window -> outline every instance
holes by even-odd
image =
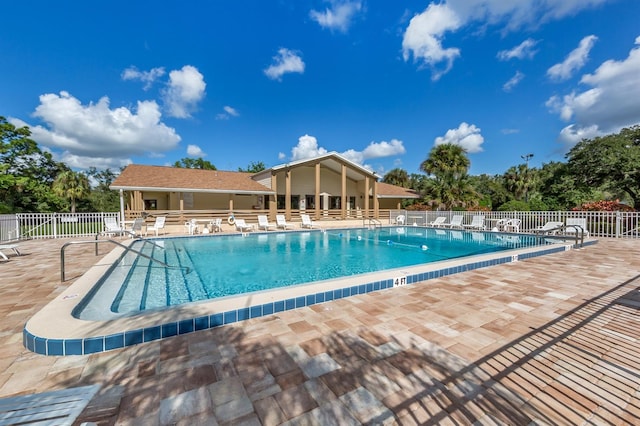
[[[307,195],[305,196],[306,204],[306,209],[315,209],[315,195]]]
[[[295,195],[291,196],[291,208],[294,209],[299,209],[300,200],[300,196],[298,195]],[[284,209],[286,208],[285,203],[285,196],[283,195],[278,195],[277,198],[277,209]]]
[[[153,199],[148,199],[150,200],[144,200],[144,209],[147,210],[157,210],[157,200]]]

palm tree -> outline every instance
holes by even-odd
[[[402,187],[406,188],[410,187],[409,177],[406,171],[400,168],[395,168],[386,173],[382,180],[382,182]]]
[[[516,200],[527,201],[529,192],[534,186],[534,171],[525,164],[519,164],[521,165],[511,167],[505,172],[504,177],[505,186],[513,195]]]
[[[431,198],[431,203],[448,210],[454,207],[468,207],[476,204],[479,197],[473,187],[467,173],[470,163],[465,151],[461,146],[450,144],[441,144],[432,149],[427,159],[421,163],[420,169],[432,177],[427,185],[426,196]]]
[[[82,173],[77,173],[70,170],[59,173],[52,185],[53,192],[60,197],[69,199],[71,204],[71,213],[75,213],[76,204],[76,200],[87,197],[90,193],[90,188],[88,179],[86,175]]]

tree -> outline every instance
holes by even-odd
[[[89,198],[90,205],[88,209],[95,211],[117,211],[119,208],[119,196],[118,192],[110,189],[110,185],[116,177],[116,173],[108,168],[102,171],[98,170],[94,167],[90,167],[87,172],[93,186]]]
[[[88,196],[90,192],[89,180],[85,174],[74,172],[70,170],[61,173],[57,176],[52,186],[53,192],[60,197],[70,199],[71,213],[75,213],[76,207],[76,200],[84,198]]]
[[[477,204],[478,196],[470,182],[468,174],[470,163],[465,151],[462,147],[452,144],[443,144],[435,146],[431,151],[428,158],[420,164],[420,169],[433,177],[428,183],[426,191],[426,196],[431,198],[431,203],[449,209],[456,207],[466,207]]]
[[[406,188],[409,188],[409,177],[406,171],[400,168],[395,168],[386,173],[383,178],[382,182]]]
[[[54,161],[51,153],[41,151],[36,142],[30,139],[31,131],[26,127],[17,128],[0,115],[0,212],[10,213],[19,212],[45,212],[58,210],[60,206],[60,199],[53,194],[49,187],[60,172],[70,169],[65,164]]]
[[[514,199],[520,201],[527,201],[528,197],[527,196],[530,189],[533,185],[533,179],[534,171],[525,164],[521,164],[519,165],[510,167],[503,176],[506,189],[512,194]]]
[[[238,168],[239,173],[240,172],[253,173],[257,173],[262,171],[266,169],[265,165],[262,161],[256,162],[251,161],[247,168],[247,169]]]
[[[624,191],[633,202],[635,209],[640,208],[640,150],[640,124],[629,128],[624,128],[619,133],[591,139],[584,139],[573,147],[567,155],[570,172],[575,177],[577,184],[585,188],[601,187],[614,193],[620,190]]]
[[[208,161],[200,157],[196,159],[188,158],[182,158],[181,160],[177,161],[173,164],[173,167],[180,168],[202,169],[207,170],[218,170],[213,164]]]

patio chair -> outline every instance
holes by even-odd
[[[199,228],[196,219],[191,219],[193,220],[187,221],[185,223],[185,227],[189,235],[193,235],[198,233],[199,232]]]
[[[405,216],[403,215],[398,215],[395,219],[395,223],[398,225],[404,225],[405,223]]]
[[[267,215],[259,215],[257,216],[258,220],[258,228],[267,231],[270,229],[277,229],[277,225],[275,224],[269,223]]]
[[[504,227],[504,231],[507,232],[519,232],[519,227],[521,223],[521,219],[510,219],[505,223]]]
[[[166,216],[159,216],[155,218],[155,221],[153,225],[147,228],[147,232],[151,231],[151,230],[155,231],[155,235],[158,236],[160,231],[164,229],[166,220]]]
[[[301,221],[302,219],[301,227],[304,228],[311,228],[309,229],[316,227],[316,226],[308,214],[301,214]]]
[[[458,228],[459,229],[463,228],[463,223],[462,225],[463,219],[463,215],[454,215],[451,220],[452,221],[448,224],[443,224],[443,226],[446,226],[452,229]]]
[[[104,223],[105,227],[101,234],[110,236],[113,235],[119,235],[119,236],[123,235],[125,231],[120,225],[115,217],[104,217]]]
[[[130,230],[132,238],[138,236],[142,236],[143,234],[143,227],[147,228],[146,227],[146,226],[144,218],[136,218],[133,223]],[[146,230],[145,228],[144,234],[146,235]]]
[[[540,233],[549,234],[553,235],[557,233],[558,229],[559,228],[563,226],[564,226],[564,222],[558,221],[548,221],[542,226],[537,227],[533,229],[534,234],[535,233]]]
[[[567,218],[566,223],[565,234],[575,236],[576,232],[579,236],[581,234],[579,230],[577,230],[575,226],[582,228],[584,237],[589,237],[589,233],[587,229],[587,223],[586,218]]]
[[[440,217],[436,217],[436,219],[430,222],[429,221],[429,226],[434,227],[446,226],[446,217],[444,216],[438,216]]]
[[[249,224],[246,223],[244,219],[239,218],[235,218],[235,226],[238,231],[242,232],[246,232],[251,231],[254,229],[253,225]]]
[[[285,230],[288,228],[293,228],[293,225],[290,224],[286,222],[285,215],[280,214],[276,214],[276,222],[277,228],[282,228]]]
[[[2,258],[5,260],[9,260],[6,254],[1,251],[4,250],[12,250],[16,255],[20,256],[21,254],[16,244],[3,244],[5,245],[0,245],[0,258]]]
[[[483,215],[474,215],[470,224],[464,225],[463,224],[464,228],[479,230],[484,230],[485,228],[484,221],[485,223],[485,216]]]
[[[221,226],[222,224],[222,219],[220,218],[216,218],[211,221],[212,231],[215,232],[221,232],[222,230]]]

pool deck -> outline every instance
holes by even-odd
[[[22,347],[22,333],[25,322],[63,291],[97,261],[91,246],[74,246],[67,251],[67,282],[60,283],[60,248],[67,240],[43,240],[19,242],[23,256],[11,256],[9,261],[0,261],[0,398],[96,384],[101,388],[76,420],[100,425],[195,424],[290,424],[294,425],[319,424],[640,424],[640,241],[605,239],[585,248],[456,274],[398,288],[359,295],[162,340],[93,355],[56,357],[35,354]]]

